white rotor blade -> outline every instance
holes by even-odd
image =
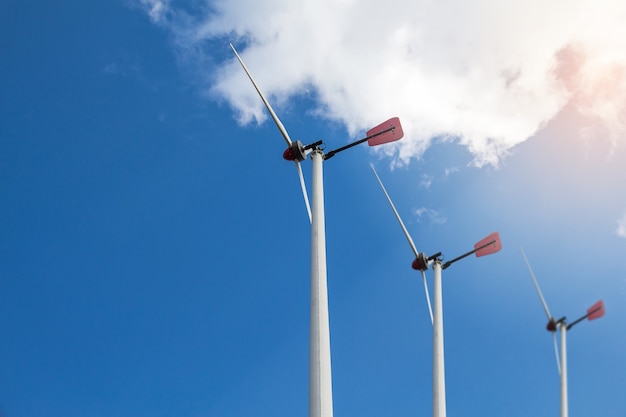
[[[557,341],[556,331],[554,331],[553,333],[552,331],[553,337],[553,342],[556,356],[557,366],[557,367],[559,374],[561,373],[560,360]],[[565,330],[560,330],[563,331]]]
[[[404,224],[391,199],[384,186],[375,169],[373,165],[370,166],[375,175],[387,199],[390,204],[399,223],[414,253],[416,258],[419,258],[419,253],[415,245]]]
[[[288,145],[291,146],[292,142],[284,126],[259,88],[248,70],[246,66],[234,47],[231,42],[230,46],[247,75],[250,80],[255,88],[270,114],[275,123]]]
[[[295,162],[299,177],[302,191],[304,198],[309,218],[311,223],[312,223],[312,215],[309,201],[304,179],[303,173],[299,162],[297,161],[293,161]]]
[[[432,309],[427,282],[424,270],[421,270],[424,286],[426,297],[430,315],[431,320],[431,324],[433,324],[434,320],[433,319],[433,314]]]
[[[522,254],[529,272],[533,280],[534,284],[539,296],[548,319],[550,320],[552,317],[550,313],[547,305],[541,291],[537,281],[531,267],[529,262],[523,249],[521,249]]]

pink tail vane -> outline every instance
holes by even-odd
[[[494,232],[474,245],[475,252],[477,257],[489,255],[497,252],[501,250],[502,246],[498,232]]]
[[[368,138],[368,146],[374,146],[390,142],[396,141],[402,138],[404,134],[398,117],[394,117],[369,130],[366,134]]]
[[[605,312],[604,305],[602,300],[600,300],[587,310],[587,318],[588,320],[592,320],[597,319],[603,316],[604,316]]]

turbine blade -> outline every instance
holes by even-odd
[[[309,201],[303,174],[300,164],[298,161],[293,161],[295,162],[299,177],[302,191],[309,218],[311,223],[312,223],[312,215]]]
[[[403,222],[392,201],[376,171],[373,165],[370,166],[375,175],[387,199],[390,204],[393,211],[401,227],[410,246],[413,251],[416,258],[419,256],[419,253]]]
[[[556,332],[555,330],[553,333],[552,331],[553,338],[553,342],[555,351],[557,366],[557,368],[560,376],[561,372],[560,359],[559,355]],[[561,329],[561,331],[566,331],[562,329]]]
[[[427,302],[431,320],[431,324],[433,324],[434,323],[433,314],[429,292],[426,278],[424,270],[421,270],[424,286],[426,297]]]
[[[292,142],[284,126],[278,117],[260,89],[253,78],[243,61],[234,47],[231,42],[230,46],[234,53],[259,95],[269,112],[277,127],[287,143],[288,146],[291,146]]]
[[[543,296],[537,281],[531,267],[529,262],[523,249],[521,249],[522,254],[526,264],[528,270],[533,280],[536,289],[539,296],[545,312],[547,316],[547,317],[549,321],[552,317],[550,313],[546,302]]]

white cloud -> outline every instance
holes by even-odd
[[[622,218],[618,220],[618,224],[617,228],[615,232],[618,236],[626,238],[626,213],[625,213]]]
[[[626,2],[619,0],[494,1],[484,0],[441,2],[426,0],[388,0],[382,4],[376,0],[267,0],[211,1],[192,15],[181,10],[173,11],[168,1],[140,0],[153,21],[169,26],[186,54],[211,54],[217,45],[226,51],[228,40],[235,44],[260,85],[277,107],[292,95],[309,94],[317,100],[317,115],[343,123],[351,134],[356,135],[389,116],[401,116],[406,138],[385,148],[402,164],[422,155],[433,137],[452,138],[467,147],[474,156],[476,165],[496,164],[511,148],[531,137],[569,103],[573,103],[581,114],[602,125],[615,147],[626,140],[626,12]],[[210,76],[211,92],[228,101],[236,111],[240,122],[263,121],[267,113],[236,62],[231,59]]]
[[[447,218],[435,210],[424,207],[422,207],[415,210],[415,213],[420,221],[423,217],[427,217],[432,223],[438,224],[442,224],[447,222]]]

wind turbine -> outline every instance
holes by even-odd
[[[548,319],[546,329],[552,333],[558,369],[560,374],[560,417],[568,417],[568,399],[567,376],[567,363],[566,334],[574,325],[585,319],[592,320],[602,317],[605,313],[604,305],[602,300],[598,301],[587,310],[586,314],[569,324],[567,324],[565,315],[558,320],[551,315],[547,305],[526,255],[522,248],[522,254],[542,304],[544,310]],[[561,334],[561,349],[560,360],[556,334],[559,330]]]
[[[326,254],[323,179],[322,162],[342,151],[367,141],[370,147],[398,140],[403,137],[402,127],[397,117],[388,120],[369,130],[364,138],[324,154],[322,140],[304,146],[299,140],[292,142],[285,128],[258,86],[241,58],[232,44],[229,45],[252,83],[288,146],[283,155],[283,159],[295,162],[311,225],[311,254],[310,329],[309,388],[309,417],[333,417],[330,339],[328,308]],[[312,165],[312,203],[310,208],[300,163],[306,159],[310,154]]]
[[[421,272],[433,328],[433,369],[432,382],[433,386],[432,397],[432,417],[446,417],[445,377],[442,302],[442,270],[447,268],[455,262],[475,253],[477,257],[488,255],[497,252],[501,249],[501,241],[496,231],[475,244],[473,250],[442,264],[442,253],[439,252],[431,256],[419,252],[414,243],[383,184],[374,167],[372,166],[373,171],[397,219],[416,258],[412,261],[412,268]],[[431,304],[425,274],[430,264],[432,264],[434,273],[433,288],[433,299],[434,313]]]

